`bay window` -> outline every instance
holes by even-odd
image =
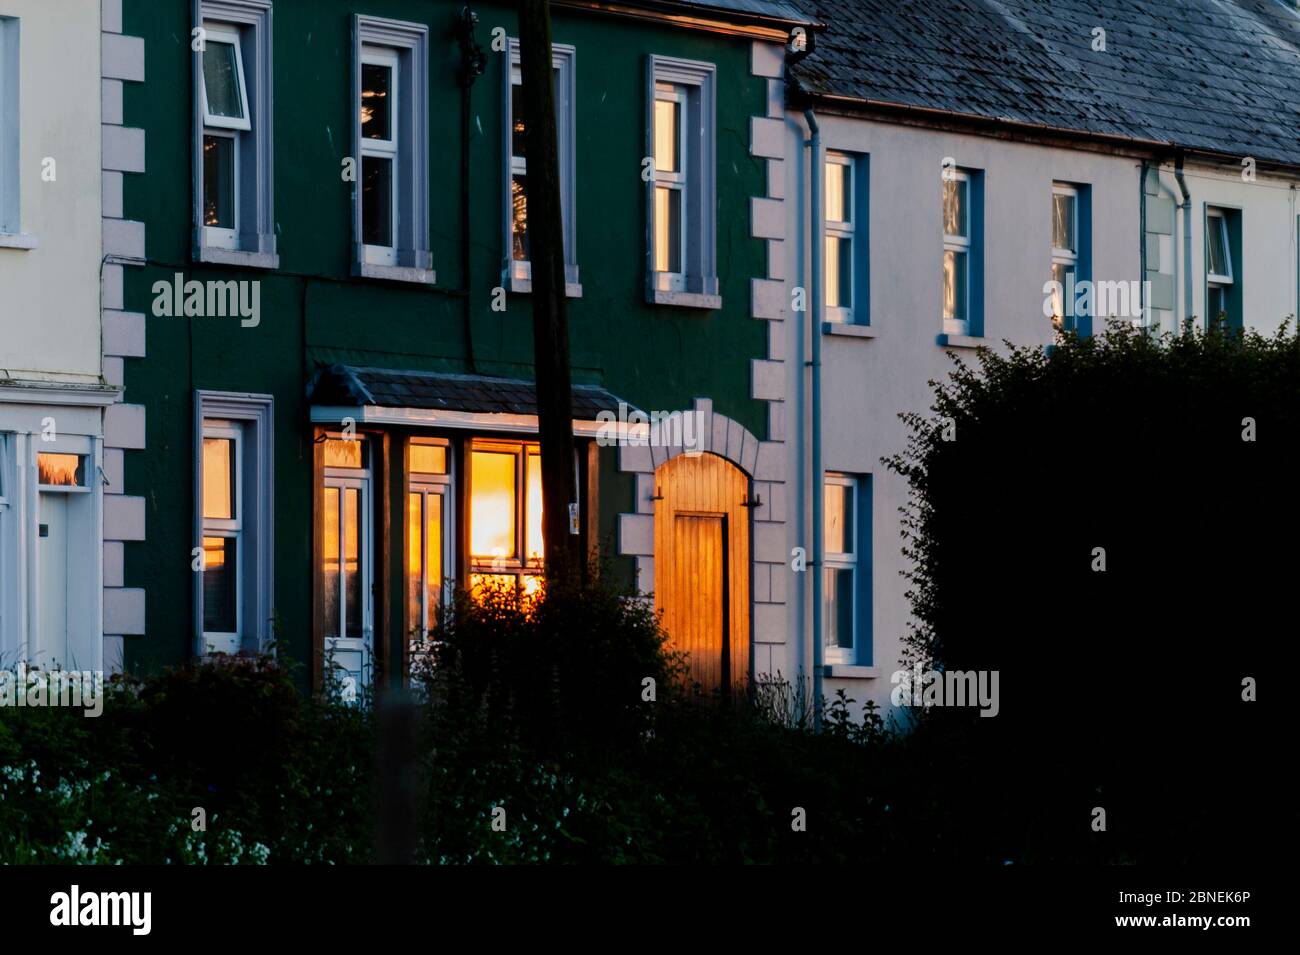
[[[512,588],[522,587],[524,593],[531,594],[541,590],[544,553],[542,530],[542,492],[540,447],[533,443],[474,440],[469,451],[469,508],[470,580],[471,590],[486,584]]]

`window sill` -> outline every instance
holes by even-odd
[[[354,264],[353,274],[366,278],[377,279],[394,282],[425,285],[436,285],[436,272],[430,269],[405,266],[392,266],[361,262]]]
[[[824,676],[843,679],[874,679],[880,676],[879,668],[875,666],[867,666],[847,664],[824,664]]]
[[[653,304],[707,310],[715,310],[722,308],[722,300],[721,295],[656,289],[647,292],[647,301]]]
[[[824,322],[822,326],[823,334],[835,336],[862,338],[876,338],[876,331],[873,327],[868,325],[840,322]]]
[[[532,280],[512,276],[509,281],[509,291],[514,294],[532,294]],[[578,282],[565,282],[565,293],[567,298],[582,298],[583,292],[582,285]]]
[[[197,252],[197,262],[269,270],[279,269],[279,258],[276,253],[256,252],[228,249],[202,245]]]
[[[959,348],[972,348],[986,347],[989,343],[981,336],[946,334],[940,334],[937,338],[937,344],[944,347]]]
[[[35,236],[23,233],[6,233],[0,232],[0,248],[6,248],[26,251],[36,249],[39,244]]]

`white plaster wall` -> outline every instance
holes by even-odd
[[[1286,318],[1297,314],[1297,214],[1296,180],[1257,174],[1254,182],[1243,181],[1240,171],[1224,172],[1206,167],[1188,166],[1184,177],[1192,198],[1193,315],[1203,318],[1206,314],[1205,291],[1205,209],[1207,205],[1241,210],[1242,240],[1243,319],[1246,326],[1270,336]],[[1176,289],[1182,294],[1181,278]],[[1175,255],[1183,255],[1180,246]]]
[[[930,379],[943,378],[951,367],[950,353],[973,363],[973,350],[942,347],[935,340],[942,331],[942,161],[952,156],[959,166],[985,170],[985,341],[995,345],[1004,337],[1018,344],[1048,344],[1052,339],[1051,322],[1043,314],[1043,285],[1051,276],[1051,189],[1054,179],[1092,186],[1093,279],[1135,281],[1140,275],[1139,162],[1134,159],[836,117],[819,115],[824,148],[870,155],[870,231],[871,339],[823,335],[823,457],[826,470],[870,475],[873,487],[873,675],[826,679],[824,691],[829,698],[841,686],[860,703],[869,699],[888,709],[891,682],[910,620],[899,510],[907,502],[907,483],[884,468],[880,459],[904,450],[907,430],[897,416],[904,411],[927,412],[931,402]],[[808,155],[801,115],[786,120],[790,141],[787,186],[791,216],[788,267],[791,287],[808,281]],[[810,575],[787,570],[790,594],[790,653],[785,672],[810,672],[811,650],[800,636],[810,631]],[[808,375],[807,316],[792,315],[788,346],[801,360],[790,363],[790,395]],[[802,476],[798,498],[804,505],[803,521],[790,521],[790,545],[811,547],[811,499]],[[799,441],[791,435],[789,473],[800,476]],[[806,456],[808,408],[804,403],[801,413]]]
[[[17,17],[20,24],[20,101],[21,229],[39,243],[33,250],[0,249],[0,377],[79,382],[97,382],[100,372],[99,268],[101,253],[100,0],[0,0],[0,16]],[[46,156],[55,159],[55,181],[43,181],[41,168]]]

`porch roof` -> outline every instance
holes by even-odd
[[[309,386],[309,399],[316,406],[375,407],[430,410],[476,414],[538,415],[535,382],[525,380],[471,375],[364,367],[340,364],[321,367]],[[594,421],[602,410],[618,415],[620,399],[600,386],[574,384],[573,389],[573,420]]]

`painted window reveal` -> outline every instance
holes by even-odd
[[[1239,257],[1240,215],[1238,210],[1208,207],[1205,220],[1206,240],[1206,322],[1223,322],[1230,328],[1240,327],[1242,317],[1240,304],[1242,295]]]
[[[196,394],[195,515],[195,606],[196,654],[264,650],[269,639],[273,597],[271,556],[273,551],[272,399],[268,396],[200,391]]]
[[[828,472],[824,484],[824,543],[823,612],[826,658],[829,663],[869,664],[871,655],[870,596],[870,477]]]
[[[0,234],[21,234],[20,209],[19,168],[19,22],[17,18],[0,16]]]
[[[194,115],[196,151],[194,175],[199,186],[195,194],[195,252],[197,259],[270,267],[278,265],[275,250],[271,140],[271,4],[261,0],[204,0],[199,4],[201,40],[195,47]]]
[[[534,593],[541,589],[544,548],[541,530],[542,508],[540,448],[534,443],[474,441],[470,450],[469,533],[472,589],[487,583],[512,588],[522,586],[524,593]]]
[[[326,658],[335,668],[330,680],[349,700],[370,684],[373,670],[373,510],[369,444],[367,438],[331,436],[325,440],[325,464],[322,493],[322,548],[320,569],[323,588],[323,628]]]
[[[507,276],[509,287],[516,292],[531,291],[530,243],[528,225],[528,168],[524,101],[518,39],[509,40],[508,81],[505,85],[505,120],[506,218]],[[576,252],[576,152],[575,123],[576,89],[576,50],[570,45],[552,44],[558,158],[560,171],[563,240],[565,253],[565,276],[567,295],[581,295]]]
[[[943,185],[943,220],[944,242],[943,265],[943,320],[945,334],[971,335],[970,310],[970,263],[972,247],[970,205],[970,176],[963,170],[946,170]]]
[[[453,538],[450,527],[451,480],[447,465],[447,445],[420,440],[409,444],[409,464],[410,480],[407,503],[408,549],[407,583],[408,627],[413,649],[419,649],[436,623],[438,610],[448,593],[449,583],[454,577],[450,545]]]
[[[832,322],[869,324],[867,177],[868,156],[831,151],[827,153],[823,169],[823,202],[824,246],[823,285],[825,293],[825,318]]]
[[[716,269],[715,67],[711,64],[651,55],[647,93],[647,157],[652,175],[647,176],[649,247],[648,299],[653,302],[711,308],[720,307]]]
[[[1073,302],[1067,309],[1066,298],[1078,277],[1079,255],[1079,193],[1074,187],[1061,183],[1054,183],[1052,190],[1052,303],[1053,323],[1058,329],[1075,330],[1075,320]]]
[[[354,268],[359,275],[431,284],[433,280],[429,248],[428,29],[425,25],[356,14],[354,34],[353,110],[354,176]]]
[[[854,642],[854,600],[856,569],[855,530],[853,516],[855,512],[855,481],[849,476],[828,474],[824,487],[824,545],[826,558],[823,587],[824,598],[825,642],[827,647],[851,650]]]

